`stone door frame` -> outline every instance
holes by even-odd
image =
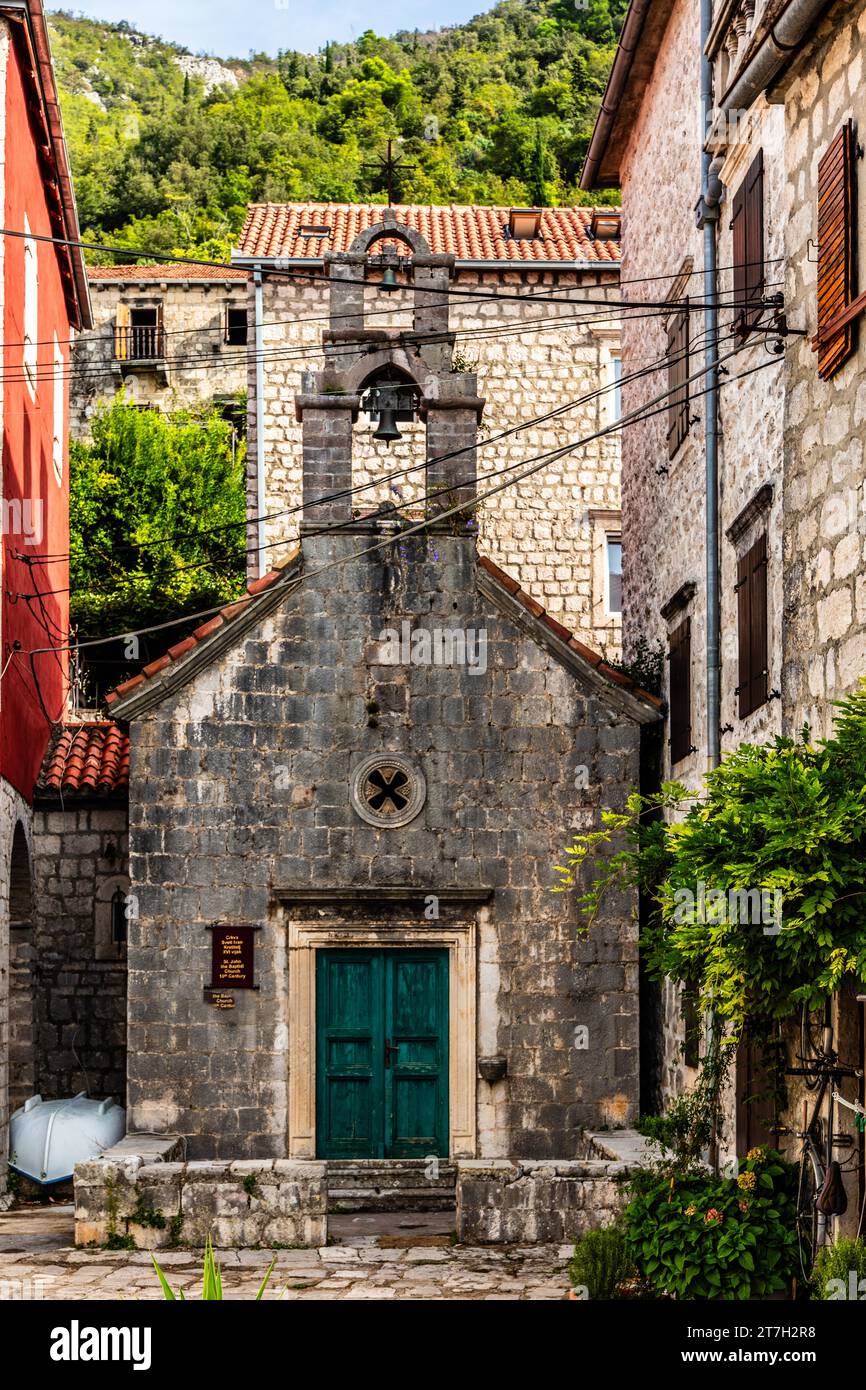
[[[448,950],[449,1005],[449,1158],[475,1158],[477,1137],[476,1074],[477,925],[475,921],[425,926],[401,923],[379,925],[290,921],[288,925],[289,1104],[288,1109],[288,1157],[308,1160],[316,1157],[316,951],[322,949],[354,949],[444,948]]]

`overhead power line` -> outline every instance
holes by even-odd
[[[495,471],[494,476],[501,476],[519,467],[523,469],[517,476],[479,492],[471,499],[403,529],[399,533],[400,539],[432,528],[453,516],[475,510],[482,502],[513,484],[533,475],[549,464],[600,438],[625,429],[667,409],[670,390],[666,389],[626,416],[604,428],[526,461]],[[122,631],[105,638],[87,639],[59,650],[80,650],[103,646],[122,638],[147,635],[205,619],[220,611],[226,605],[222,603],[196,613],[182,615],[172,620],[131,631]],[[393,545],[395,537],[388,537],[383,541],[304,573],[300,583],[327,571],[331,571],[362,557]],[[747,342],[720,357],[719,364],[705,365],[678,384],[677,390],[703,377],[755,344]],[[774,356],[740,374],[725,378],[721,385],[727,385],[777,363],[782,359]],[[36,655],[54,648],[35,648],[28,655]],[[691,393],[693,399],[705,393],[710,387],[702,391]],[[323,528],[323,532],[342,528]],[[237,601],[244,602],[243,594]]]

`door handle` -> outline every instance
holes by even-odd
[[[392,1054],[396,1057],[399,1051],[399,1044],[393,1044],[386,1038],[385,1045],[385,1067],[387,1068],[392,1065]]]

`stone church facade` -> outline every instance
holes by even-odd
[[[114,692],[110,715],[130,726],[129,875],[134,908],[128,940],[128,1124],[130,1131],[184,1135],[190,1159],[580,1157],[586,1128],[627,1126],[638,1109],[638,965],[631,900],[618,898],[587,940],[578,940],[574,902],[554,892],[554,867],[571,830],[618,806],[638,780],[641,736],[659,722],[659,702],[605,662],[479,549],[469,510],[476,493],[476,432],[485,408],[476,377],[453,360],[447,297],[417,296],[413,326],[426,331],[411,351],[401,334],[367,334],[354,280],[387,240],[399,240],[409,276],[445,290],[454,276],[454,257],[432,253],[420,233],[391,219],[363,230],[346,252],[328,257],[332,324],[325,336],[323,369],[306,375],[283,409],[300,421],[303,512],[299,548],[249,586],[249,592]],[[360,397],[385,372],[415,391],[426,516],[386,506],[359,516],[347,490],[371,426],[359,417]],[[211,990],[213,932],[250,927],[249,988]],[[352,352],[333,330],[353,316]]]

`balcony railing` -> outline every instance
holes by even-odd
[[[159,361],[165,358],[165,337],[163,327],[155,325],[141,326],[115,327],[115,358],[120,361]]]

